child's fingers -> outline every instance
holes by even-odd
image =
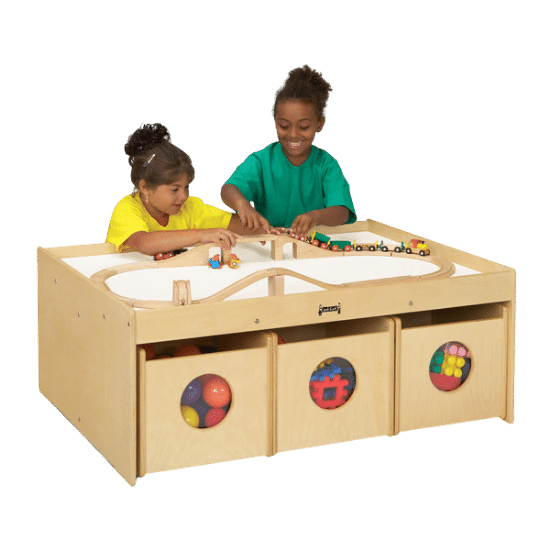
[[[307,222],[302,224],[302,228],[300,232],[300,234],[304,234],[304,235],[308,233],[312,227],[312,226],[311,222]]]
[[[255,216],[251,218],[249,228],[253,230],[258,230],[262,228],[262,219],[257,217],[258,216]]]
[[[300,218],[296,218],[293,222],[291,226],[291,231],[293,231],[298,236],[300,236],[303,232],[302,227],[302,223]]]
[[[268,221],[262,216],[258,214],[257,218],[256,219],[256,229],[261,230],[265,232],[268,232],[270,225]]]
[[[241,216],[241,223],[242,223],[244,227],[251,228],[253,228],[253,220],[251,217],[244,215],[246,216]]]
[[[218,241],[220,246],[227,247],[233,247],[236,245],[237,241],[241,236],[231,231],[227,230],[220,230],[217,236]]]
[[[264,232],[268,234],[271,234],[280,235],[281,233],[281,228],[276,228],[271,225],[266,219],[266,224],[263,228]]]
[[[259,227],[258,222],[258,218],[259,214],[251,208],[250,211],[238,211],[239,218],[244,227],[248,228],[253,230]]]
[[[279,232],[270,225],[266,220],[264,224],[262,226],[262,230],[263,232],[268,234],[272,233],[279,234]]]
[[[239,218],[243,226],[247,228],[252,229],[254,228],[254,219],[253,217],[246,214],[239,213]]]
[[[236,243],[236,239],[235,239],[230,235],[226,234],[222,234],[219,238],[219,243],[222,248],[224,248],[233,247]]]
[[[301,215],[296,218],[292,224],[297,235],[306,235],[313,226],[312,220],[309,217]]]

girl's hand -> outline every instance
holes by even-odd
[[[319,216],[318,211],[311,211],[300,215],[296,217],[292,224],[290,229],[295,232],[298,236],[302,235],[306,235],[314,226],[319,224]]]
[[[236,246],[236,241],[241,236],[229,230],[218,228],[213,229],[201,229],[199,234],[200,238],[200,243],[212,243],[223,248],[230,248]]]

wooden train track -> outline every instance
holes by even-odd
[[[443,258],[431,255],[423,256],[416,255],[412,256],[403,253],[370,251],[336,252],[318,248],[284,235],[260,235],[260,236],[240,238],[237,243],[249,242],[270,241],[272,248],[271,255],[274,260],[283,259],[282,246],[290,241],[293,245],[293,253],[296,258],[322,258],[340,256],[393,256],[429,262],[440,268],[436,272],[415,276],[408,275],[396,277],[360,281],[337,284],[329,283],[303,275],[295,271],[279,267],[263,269],[249,275],[208,297],[196,300],[192,300],[190,280],[173,281],[173,300],[142,300],[130,298],[114,293],[107,284],[108,279],[116,275],[137,270],[176,267],[207,266],[209,250],[214,246],[210,244],[198,245],[183,253],[163,261],[146,261],[136,264],[127,264],[101,270],[91,276],[91,280],[103,286],[123,301],[136,308],[155,309],[168,307],[221,302],[234,294],[259,281],[268,278],[269,295],[284,295],[283,278],[287,275],[327,290],[334,290],[350,288],[359,288],[400,282],[450,277],[455,271],[454,264]]]

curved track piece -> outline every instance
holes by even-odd
[[[220,302],[250,285],[263,279],[285,276],[290,276],[327,290],[333,290],[349,288],[357,288],[406,281],[449,277],[454,273],[455,269],[453,264],[448,260],[430,255],[422,257],[417,255],[413,257],[399,253],[399,257],[427,261],[438,266],[439,270],[433,273],[417,276],[404,276],[337,284],[327,283],[284,268],[268,268],[249,275],[218,292],[208,297],[197,300],[191,300],[190,286],[189,282],[185,281],[189,296],[183,301],[177,298],[175,293],[173,301],[139,300],[122,296],[112,292],[106,281],[112,276],[137,270],[173,267],[186,267],[206,264],[211,245],[199,245],[193,250],[177,256],[168,260],[159,261],[148,261],[137,264],[127,264],[102,270],[92,275],[91,280],[104,286],[116,296],[133,307],[151,309],[170,307],[176,305],[184,305]],[[256,237],[239,239],[239,242],[254,242],[262,240],[275,241],[279,247],[286,242],[293,242],[297,248],[307,247],[310,257],[334,257],[335,253],[329,251],[318,249],[307,244],[285,236],[276,238],[272,235],[265,235]],[[394,253],[362,252],[357,255],[392,256]],[[174,281],[175,287],[180,282]]]

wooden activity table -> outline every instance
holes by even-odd
[[[208,267],[208,259],[218,251],[212,246],[201,245],[160,263],[135,252],[118,252],[110,244],[38,249],[39,389],[104,456],[130,485],[147,473],[262,455],[271,456],[278,452],[453,423],[496,417],[513,422],[515,270],[426,239],[430,254],[423,257],[405,252],[329,251],[286,236],[265,236],[265,246],[244,238],[233,251],[242,260],[238,269]],[[213,378],[222,379],[231,393],[228,406],[212,405],[223,418],[210,427],[199,427],[184,412],[185,400],[199,379],[205,401],[207,384]],[[345,226],[315,228],[335,241],[402,244],[421,237],[370,220]],[[181,347],[201,349],[200,355],[171,356]]]

